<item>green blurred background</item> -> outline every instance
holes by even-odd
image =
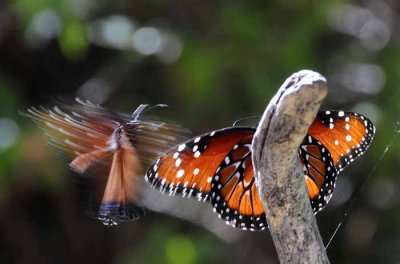
[[[355,196],[354,206],[327,251],[332,263],[400,263],[400,139],[391,145],[383,160],[377,161],[396,132],[396,124],[400,119],[400,2],[395,0],[341,1],[337,0],[263,1],[237,1],[87,0],[11,0],[0,2],[0,263],[276,263],[277,257],[268,231],[253,233],[226,227],[222,221],[191,221],[165,214],[151,213],[138,221],[111,228],[107,228],[86,216],[71,181],[72,175],[64,162],[55,157],[54,150],[47,146],[43,133],[29,120],[17,114],[32,105],[48,105],[56,96],[81,97],[123,112],[131,112],[140,103],[165,103],[171,106],[163,117],[174,120],[198,134],[231,125],[233,121],[248,116],[261,114],[272,96],[286,77],[296,71],[306,68],[316,70],[327,77],[330,90],[322,108],[358,111],[371,118],[377,127],[376,137],[370,150],[341,174],[332,201],[317,217],[324,241],[328,240]],[[364,189],[356,196],[357,191],[375,168]],[[192,206],[193,201],[181,199],[176,203]],[[204,214],[212,212],[210,207],[203,207]]]

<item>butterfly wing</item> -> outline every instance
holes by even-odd
[[[162,193],[166,191],[171,195],[179,194],[190,197],[194,196],[203,201],[210,200],[216,212],[228,223],[237,227],[255,229],[253,230],[264,229],[266,225],[264,210],[254,183],[254,175],[251,157],[251,144],[255,128],[232,127],[211,132],[197,137],[187,141],[172,149],[155,161],[149,168],[146,174],[146,180],[155,188],[159,188]]]
[[[113,158],[106,185],[99,210],[98,217],[104,224],[111,225],[130,220],[134,220],[145,214],[148,210],[135,204],[140,204],[140,193],[142,181],[142,176],[144,173],[142,165],[146,164],[150,159],[152,160],[164,150],[176,144],[182,137],[182,128],[173,124],[163,123],[156,121],[144,121],[136,119],[124,125],[119,132],[118,148],[113,154]]]
[[[214,209],[227,224],[244,229],[255,230],[262,230],[266,228],[267,224],[265,216],[265,212],[255,184],[254,171],[251,156],[251,144],[255,130],[252,130],[252,134],[245,137],[237,142],[222,161],[212,181],[210,194],[211,196],[211,203]]]
[[[375,131],[375,128],[372,122],[366,117],[360,114],[351,112],[337,111],[320,111],[313,123],[309,128],[308,133],[322,144],[331,155],[335,167],[338,171],[342,171],[345,167],[365,152],[372,142]]]
[[[79,178],[80,188],[84,190],[82,194],[87,202],[88,212],[91,216],[99,220],[106,225],[114,225],[131,220],[135,220],[144,215],[148,210],[145,208],[137,205],[138,197],[140,194],[142,164],[137,155],[134,148],[127,145],[125,145],[114,152],[103,150],[99,150],[89,153],[81,155],[71,162],[71,167],[76,168],[80,163],[87,164]]]
[[[135,146],[138,156],[144,165],[148,165],[158,156],[162,155],[167,150],[173,147],[178,143],[186,140],[189,131],[172,122],[164,122],[156,120],[152,120],[142,116],[141,118],[130,121],[124,125],[124,131],[131,145]]]
[[[48,136],[51,144],[57,147],[65,155],[70,162],[70,167],[80,175],[75,181],[80,184],[79,188],[87,204],[89,214],[98,219],[108,226],[129,220],[134,220],[146,213],[147,209],[136,205],[140,190],[140,179],[144,173],[143,168],[148,160],[153,159],[163,151],[174,145],[182,139],[183,129],[174,124],[149,120],[141,120],[137,119],[139,112],[133,120],[129,120],[129,115],[116,113],[96,105],[78,99],[74,102],[66,101],[51,109],[43,108],[30,108],[27,115],[38,123]],[[141,111],[146,107],[140,106]]]
[[[51,145],[55,146],[67,159],[71,168],[80,175],[75,181],[79,190],[83,191],[81,194],[88,209],[88,213],[105,224],[110,225],[129,220],[135,219],[146,213],[146,209],[135,205],[133,199],[137,193],[137,187],[130,184],[139,174],[141,163],[137,161],[137,155],[134,149],[120,129],[121,125],[129,120],[127,115],[115,113],[102,107],[77,99],[73,101],[64,100],[51,109],[42,107],[28,109],[28,114],[45,132],[49,139]],[[116,131],[121,134],[117,138]]]
[[[329,200],[335,187],[337,172],[334,166],[333,160],[331,155],[324,145],[313,137],[308,134],[304,139],[298,151],[298,152],[303,168],[304,175],[313,211],[315,213],[323,209]]]
[[[159,187],[162,192],[169,191],[170,196],[178,193],[206,200],[210,199],[216,213],[230,225],[244,229],[261,230],[267,226],[264,209],[256,188],[251,157],[251,144],[255,129],[249,128],[232,127],[205,134],[188,141],[168,152],[149,167],[145,178],[155,187]],[[313,211],[318,212],[326,205],[330,198],[334,189],[337,175],[341,170],[367,149],[372,140],[374,128],[371,122],[367,118],[355,113],[343,112],[336,112],[327,119],[327,112],[320,112],[309,129],[309,133],[305,138],[299,149],[298,154],[301,161]],[[337,139],[340,144],[335,144]]]
[[[221,168],[213,178],[211,188],[211,202],[215,210],[221,218],[225,220],[227,224],[246,230],[256,231],[265,229],[267,225],[264,208],[258,193],[254,177],[254,171],[251,156],[251,146],[252,138],[244,139],[234,147],[223,161],[220,167]],[[313,211],[318,212],[326,205],[332,194],[335,184],[337,173],[333,165],[333,161],[330,154],[323,145],[311,136],[307,134],[298,152],[303,167],[304,175]]]
[[[228,128],[205,134],[187,141],[172,149],[155,161],[149,168],[146,174],[146,179],[154,188],[159,188],[161,192],[168,191],[169,195],[178,194],[182,194],[182,196],[195,196],[199,199],[208,200],[211,187],[211,182],[222,161],[227,158],[227,155],[236,144],[243,138],[250,138],[250,142],[254,133],[254,129],[238,128]]]
[[[124,130],[121,130],[120,139],[120,146],[113,154],[111,165],[107,179],[107,180],[99,209],[97,218],[105,224],[108,225],[113,225],[130,220],[134,220],[140,217],[146,213],[147,209],[136,205],[136,201],[140,190],[140,177],[142,174],[142,164],[134,148],[129,141]]]
[[[77,101],[69,102],[65,101],[61,104],[50,109],[44,107],[36,108],[32,107],[27,110],[28,112],[27,116],[34,120],[45,132],[49,139],[50,144],[60,149],[62,153],[67,154],[68,159],[73,159],[82,154],[91,152],[97,150],[106,148],[111,135],[116,128],[127,119],[121,115],[112,112],[104,108],[77,99]]]

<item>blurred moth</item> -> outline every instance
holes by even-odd
[[[77,99],[71,102],[65,101],[51,109],[42,107],[36,108],[32,107],[28,109],[28,116],[34,120],[47,134],[50,144],[56,147],[66,154],[71,168],[80,175],[81,181],[87,189],[91,214],[105,225],[115,225],[121,222],[137,219],[146,213],[147,209],[137,204],[140,193],[144,172],[148,163],[171,147],[182,141],[185,131],[176,124],[152,120],[142,119],[141,114],[151,108],[144,104],[140,105],[131,115],[116,113],[87,101]],[[166,105],[155,105],[162,107]]]

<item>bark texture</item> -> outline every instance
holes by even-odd
[[[253,160],[257,187],[265,209],[270,232],[272,237],[281,263],[329,263],[310,203],[301,163],[298,156],[298,149],[304,138],[319,109],[321,103],[327,93],[326,79],[318,73],[307,70],[302,70],[292,75],[285,81],[267,107],[264,113],[253,140]]]

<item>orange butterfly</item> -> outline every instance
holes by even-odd
[[[263,230],[267,225],[264,209],[256,187],[251,156],[251,146],[255,130],[254,128],[240,127],[235,126],[204,134],[189,140],[170,150],[155,161],[148,169],[145,178],[154,187],[158,187],[161,192],[167,192],[171,195],[179,194],[190,197],[196,197],[200,200],[211,202],[215,212],[230,225],[244,229],[255,230]],[[334,189],[337,175],[349,164],[365,152],[371,143],[376,129],[368,118],[356,113],[339,111],[320,111],[310,128],[298,151],[299,157],[303,165],[304,175],[313,211],[317,213],[327,204],[331,197]]]
[[[114,112],[89,102],[77,99],[73,102],[64,102],[60,105],[49,109],[42,107],[28,109],[28,116],[37,122],[40,127],[44,129],[50,140],[50,144],[60,149],[67,154],[72,169],[81,175],[81,179],[89,188],[89,194],[94,203],[95,211],[94,216],[107,225],[115,225],[121,222],[136,219],[148,212],[146,208],[136,205],[140,192],[140,181],[145,169],[145,164],[151,161],[165,150],[182,140],[182,136],[185,131],[175,124],[153,120],[139,119],[140,115],[146,110],[150,109],[147,105],[141,104],[131,116]]]

